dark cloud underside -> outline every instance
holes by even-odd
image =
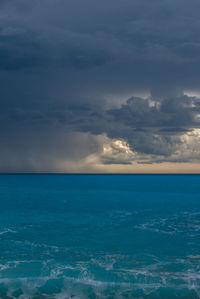
[[[1,0],[0,5],[0,145],[1,150],[0,161],[0,171],[70,171],[90,168],[93,163],[105,164],[160,163],[165,161],[178,162],[199,162],[199,118],[200,100],[198,95],[200,78],[200,22],[199,17],[200,1],[166,0],[112,0],[108,1],[76,0]]]

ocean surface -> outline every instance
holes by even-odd
[[[24,299],[54,298],[59,299],[105,298],[110,299],[114,298],[185,299],[193,299],[200,298],[200,175],[0,175],[0,298],[5,299],[15,298]]]

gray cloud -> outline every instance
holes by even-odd
[[[120,108],[107,110],[101,115],[97,113],[95,114],[90,111],[83,120],[82,126],[79,118],[79,130],[90,128],[90,131],[94,133],[106,133],[111,138],[125,138],[132,149],[139,153],[168,156],[172,155],[177,145],[180,141],[180,137],[187,132],[189,132],[195,128],[199,128],[200,123],[198,118],[199,112],[199,106],[200,100],[194,97],[182,96],[172,98],[164,99],[158,102],[152,101],[152,99],[145,99],[132,97],[124,104]],[[83,112],[80,114],[83,116]],[[93,120],[93,115],[95,116]]]
[[[69,160],[76,162],[96,152],[101,158],[101,163],[128,163],[142,155],[148,155],[148,161],[178,160],[191,161],[189,151],[194,156],[190,146],[187,150],[187,157],[182,155],[178,149],[185,136],[199,126],[199,115],[200,100],[196,97],[183,95],[185,91],[199,92],[200,68],[200,25],[199,16],[200,2],[196,0],[187,1],[157,0],[150,1],[144,0],[103,0],[99,2],[88,0],[47,0],[8,0],[0,2],[0,103],[1,145],[0,170],[13,169],[59,169],[60,161]],[[123,160],[123,153],[112,142],[117,139],[122,139],[128,142],[131,150],[140,156],[130,154]],[[106,134],[111,141],[111,156],[101,154],[105,139],[102,134]],[[145,99],[134,95],[149,92],[149,97]],[[74,147],[80,147],[77,156],[72,155]],[[85,150],[81,150],[81,144],[85,144]],[[30,161],[34,151],[35,158]],[[37,167],[36,160],[41,161]],[[174,154],[179,152],[180,157]]]

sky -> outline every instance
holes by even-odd
[[[200,173],[200,0],[194,0],[68,0],[0,0],[0,172],[32,172],[107,173],[111,172],[134,173],[186,173]]]

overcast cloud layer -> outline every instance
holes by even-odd
[[[68,172],[91,171],[103,171],[107,165],[124,165],[124,172],[128,164],[134,173],[134,165],[155,164],[170,162],[199,163],[200,157],[200,82],[200,0],[100,0],[0,0],[0,7],[0,171],[64,171]]]

